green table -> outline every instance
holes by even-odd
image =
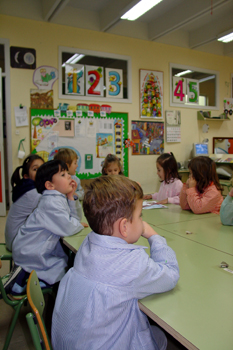
[[[143,210],[143,219],[153,226],[158,233],[166,238],[168,244],[176,253],[180,269],[180,279],[176,287],[170,292],[152,295],[139,301],[139,306],[141,310],[168,332],[188,349],[215,350],[233,350],[233,334],[232,330],[233,320],[233,234],[232,227],[222,226],[218,215],[212,213],[196,215],[189,211],[185,211],[176,205],[168,204],[168,209],[159,209]],[[63,238],[64,242],[75,254],[91,229],[86,228],[73,236]],[[147,239],[141,237],[136,244],[150,247]],[[229,265],[229,271],[220,268],[220,263],[225,260]],[[187,235],[186,230],[193,233]],[[150,255],[150,248],[146,252]]]

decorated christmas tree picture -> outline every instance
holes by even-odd
[[[141,70],[140,73],[140,95],[141,113],[141,117],[150,117],[162,119],[163,115],[163,97],[162,72],[156,72]]]

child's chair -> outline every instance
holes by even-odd
[[[39,282],[35,269],[30,274],[27,284],[27,295],[28,301],[31,307],[33,312],[26,315],[26,317],[36,350],[40,350],[44,349],[48,350],[52,350],[52,349],[47,333],[42,316],[45,304],[44,298]]]
[[[11,271],[12,267],[12,251],[11,253],[8,249],[7,251],[6,244],[4,243],[0,243],[0,259],[3,260],[9,260],[10,262],[10,270],[8,271]]]

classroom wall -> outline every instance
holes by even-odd
[[[178,161],[189,160],[193,142],[201,142],[204,138],[208,138],[210,150],[212,150],[212,137],[222,136],[233,137],[233,115],[230,121],[221,122],[215,121],[209,122],[209,130],[207,134],[202,134],[202,127],[206,122],[197,120],[197,109],[169,107],[170,96],[169,79],[169,62],[188,65],[204,69],[216,70],[220,72],[220,111],[212,111],[212,115],[218,115],[223,112],[223,97],[230,97],[230,77],[233,72],[233,58],[215,55],[158,43],[109,34],[48,23],[0,15],[0,36],[9,40],[11,46],[17,46],[34,48],[36,52],[37,67],[44,65],[58,67],[58,46],[65,46],[131,56],[132,62],[132,104],[122,103],[110,103],[113,111],[127,112],[129,116],[129,130],[130,128],[130,121],[139,119],[139,69],[150,69],[164,72],[164,110],[181,110],[181,143],[165,143],[165,152],[172,151]],[[14,107],[21,103],[29,109],[30,105],[30,89],[36,88],[32,81],[33,70],[11,68],[10,72],[11,94],[12,142],[12,149],[13,169],[23,162],[17,158],[18,143],[20,139],[26,137],[26,153],[30,153],[30,127],[19,127],[20,136],[15,135]],[[129,177],[141,183],[145,193],[150,193],[160,188],[156,173],[156,156],[133,156],[129,150]],[[58,82],[54,83],[54,107],[58,106],[59,102],[64,103],[76,104],[76,100],[58,100]]]

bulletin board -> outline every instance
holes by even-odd
[[[128,176],[128,148],[125,149],[124,140],[128,138],[128,113],[112,112],[105,117],[101,117],[99,113],[94,113],[93,117],[88,117],[87,112],[83,112],[81,117],[74,111],[61,112],[60,116],[56,116],[57,113],[52,109],[31,109],[31,116],[30,120],[31,132],[31,152],[40,155],[45,161],[52,160],[59,148],[71,148],[77,153],[78,159],[78,166],[76,171],[80,179],[88,179],[97,177],[101,175],[103,161],[108,154],[115,154],[120,160],[123,167],[124,176]]]

